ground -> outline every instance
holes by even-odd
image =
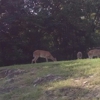
[[[18,65],[2,67],[0,69],[0,100],[100,100],[100,66],[99,68],[100,63],[100,59],[95,59],[91,60],[85,59],[86,60],[81,60],[63,61],[58,62],[40,63],[34,64]]]

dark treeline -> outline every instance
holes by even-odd
[[[87,57],[87,51],[91,48],[96,47],[100,47],[100,0],[0,0],[0,66],[2,66],[14,64],[31,63],[31,62],[33,51],[37,49],[46,50],[50,51],[57,59],[58,60],[65,60],[76,59],[76,54],[78,51],[82,51],[83,55],[83,59]]]

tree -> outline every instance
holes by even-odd
[[[100,9],[100,1],[98,0],[60,0],[62,1],[56,0],[14,0],[6,0],[8,1],[1,0],[0,3],[0,64],[3,65],[7,65],[19,63],[30,63],[32,58],[32,54],[34,50],[38,49],[42,49],[47,50],[54,54],[53,55],[57,57],[58,60],[75,59],[76,59],[76,54],[78,51],[82,51],[84,53],[83,57],[87,57],[87,49],[94,47],[99,46],[100,42],[100,29],[99,31],[100,23],[99,19]]]

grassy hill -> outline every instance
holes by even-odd
[[[62,61],[54,62],[48,62],[33,64],[17,65],[2,67],[0,69],[0,100],[100,100],[100,59],[83,59],[81,60]]]

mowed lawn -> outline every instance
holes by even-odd
[[[47,62],[32,64],[13,65],[11,66],[0,67],[0,100],[100,100],[100,60],[99,58],[97,59],[85,59],[77,60],[63,61],[51,62]]]

